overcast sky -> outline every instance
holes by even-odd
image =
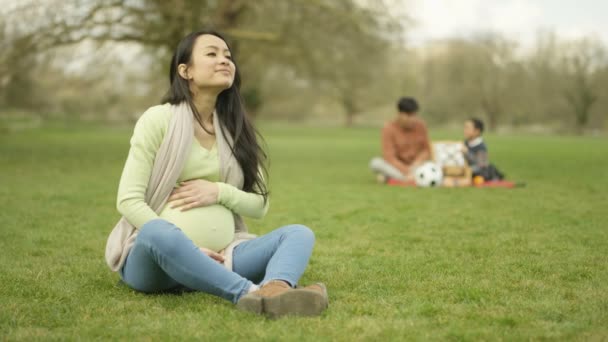
[[[419,43],[431,39],[470,34],[479,31],[486,31],[490,30],[503,33],[514,39],[518,40],[525,46],[532,43],[537,32],[542,29],[549,29],[554,31],[560,36],[566,38],[575,38],[587,35],[597,35],[604,43],[608,43],[608,0],[406,0],[409,14],[417,21],[418,25],[409,35],[410,42]]]

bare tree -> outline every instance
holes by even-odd
[[[514,43],[496,35],[482,35],[467,39],[452,39],[436,43],[428,49],[423,63],[424,67],[422,73],[424,80],[422,87],[425,101],[432,115],[441,120],[448,120],[457,117],[463,118],[468,116],[477,115],[485,116],[489,130],[495,130],[508,112],[512,110],[517,87],[516,83],[516,77],[520,70],[517,62],[513,56]]]
[[[580,40],[571,42],[565,46],[565,52],[562,61],[562,67],[565,74],[565,81],[564,90],[565,98],[575,118],[577,133],[582,134],[589,121],[592,108],[598,100],[600,88],[597,85],[599,78],[600,71],[607,66],[605,50],[598,41],[591,39],[582,39]]]
[[[349,104],[354,101],[359,102],[355,92],[367,85],[368,76],[360,66],[347,71],[367,54],[382,54],[377,47],[362,54],[356,47],[387,40],[398,29],[383,1],[325,0],[294,0],[290,2],[230,0],[216,1],[206,0],[47,0],[44,7],[37,0],[26,1],[6,15],[13,30],[10,44],[15,52],[34,56],[61,46],[73,46],[85,41],[108,42],[131,42],[143,45],[160,52],[158,57],[165,59],[174,46],[185,34],[203,27],[211,27],[226,33],[231,40],[242,70],[251,81],[246,83],[243,95],[254,107],[258,107],[263,99],[255,81],[262,80],[265,70],[274,66],[291,68],[298,77],[315,81],[338,99],[349,98],[348,102],[341,100],[351,117],[360,106]],[[31,25],[23,25],[24,20]]]

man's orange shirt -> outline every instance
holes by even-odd
[[[424,122],[420,118],[415,118],[410,127],[406,129],[400,126],[396,120],[387,123],[382,130],[382,146],[383,158],[398,169],[404,174],[408,174],[412,165],[426,160],[430,158],[430,146],[427,128]]]

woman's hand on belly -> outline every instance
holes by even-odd
[[[223,255],[219,253],[217,253],[209,249],[202,247],[198,248],[204,253],[221,264],[225,261],[225,259]]]
[[[216,204],[218,203],[219,188],[217,184],[206,180],[198,179],[182,182],[181,182],[179,187],[173,190],[168,200],[171,204],[171,208],[178,208],[183,211],[198,207],[203,207]]]

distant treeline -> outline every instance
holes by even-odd
[[[244,80],[242,92],[251,115],[271,119],[331,121],[341,120],[347,125],[372,121],[379,123],[394,114],[394,104],[399,95],[415,96],[421,101],[425,118],[435,124],[456,123],[467,117],[478,116],[486,120],[489,127],[539,125],[554,129],[582,132],[592,129],[606,130],[608,63],[605,44],[592,37],[564,41],[550,33],[539,34],[534,46],[523,49],[516,41],[494,34],[430,42],[423,46],[411,47],[405,39],[409,20],[402,10],[390,6],[395,1],[325,0],[258,1],[228,0],[221,1],[181,0],[171,1],[145,0],[134,2],[115,0],[68,1],[48,0],[43,7],[37,0],[25,0],[0,11],[0,113],[25,112],[43,118],[61,116],[70,119],[133,120],[147,107],[157,103],[167,86],[167,67],[173,48],[186,33],[202,28],[215,28],[229,37]]]

